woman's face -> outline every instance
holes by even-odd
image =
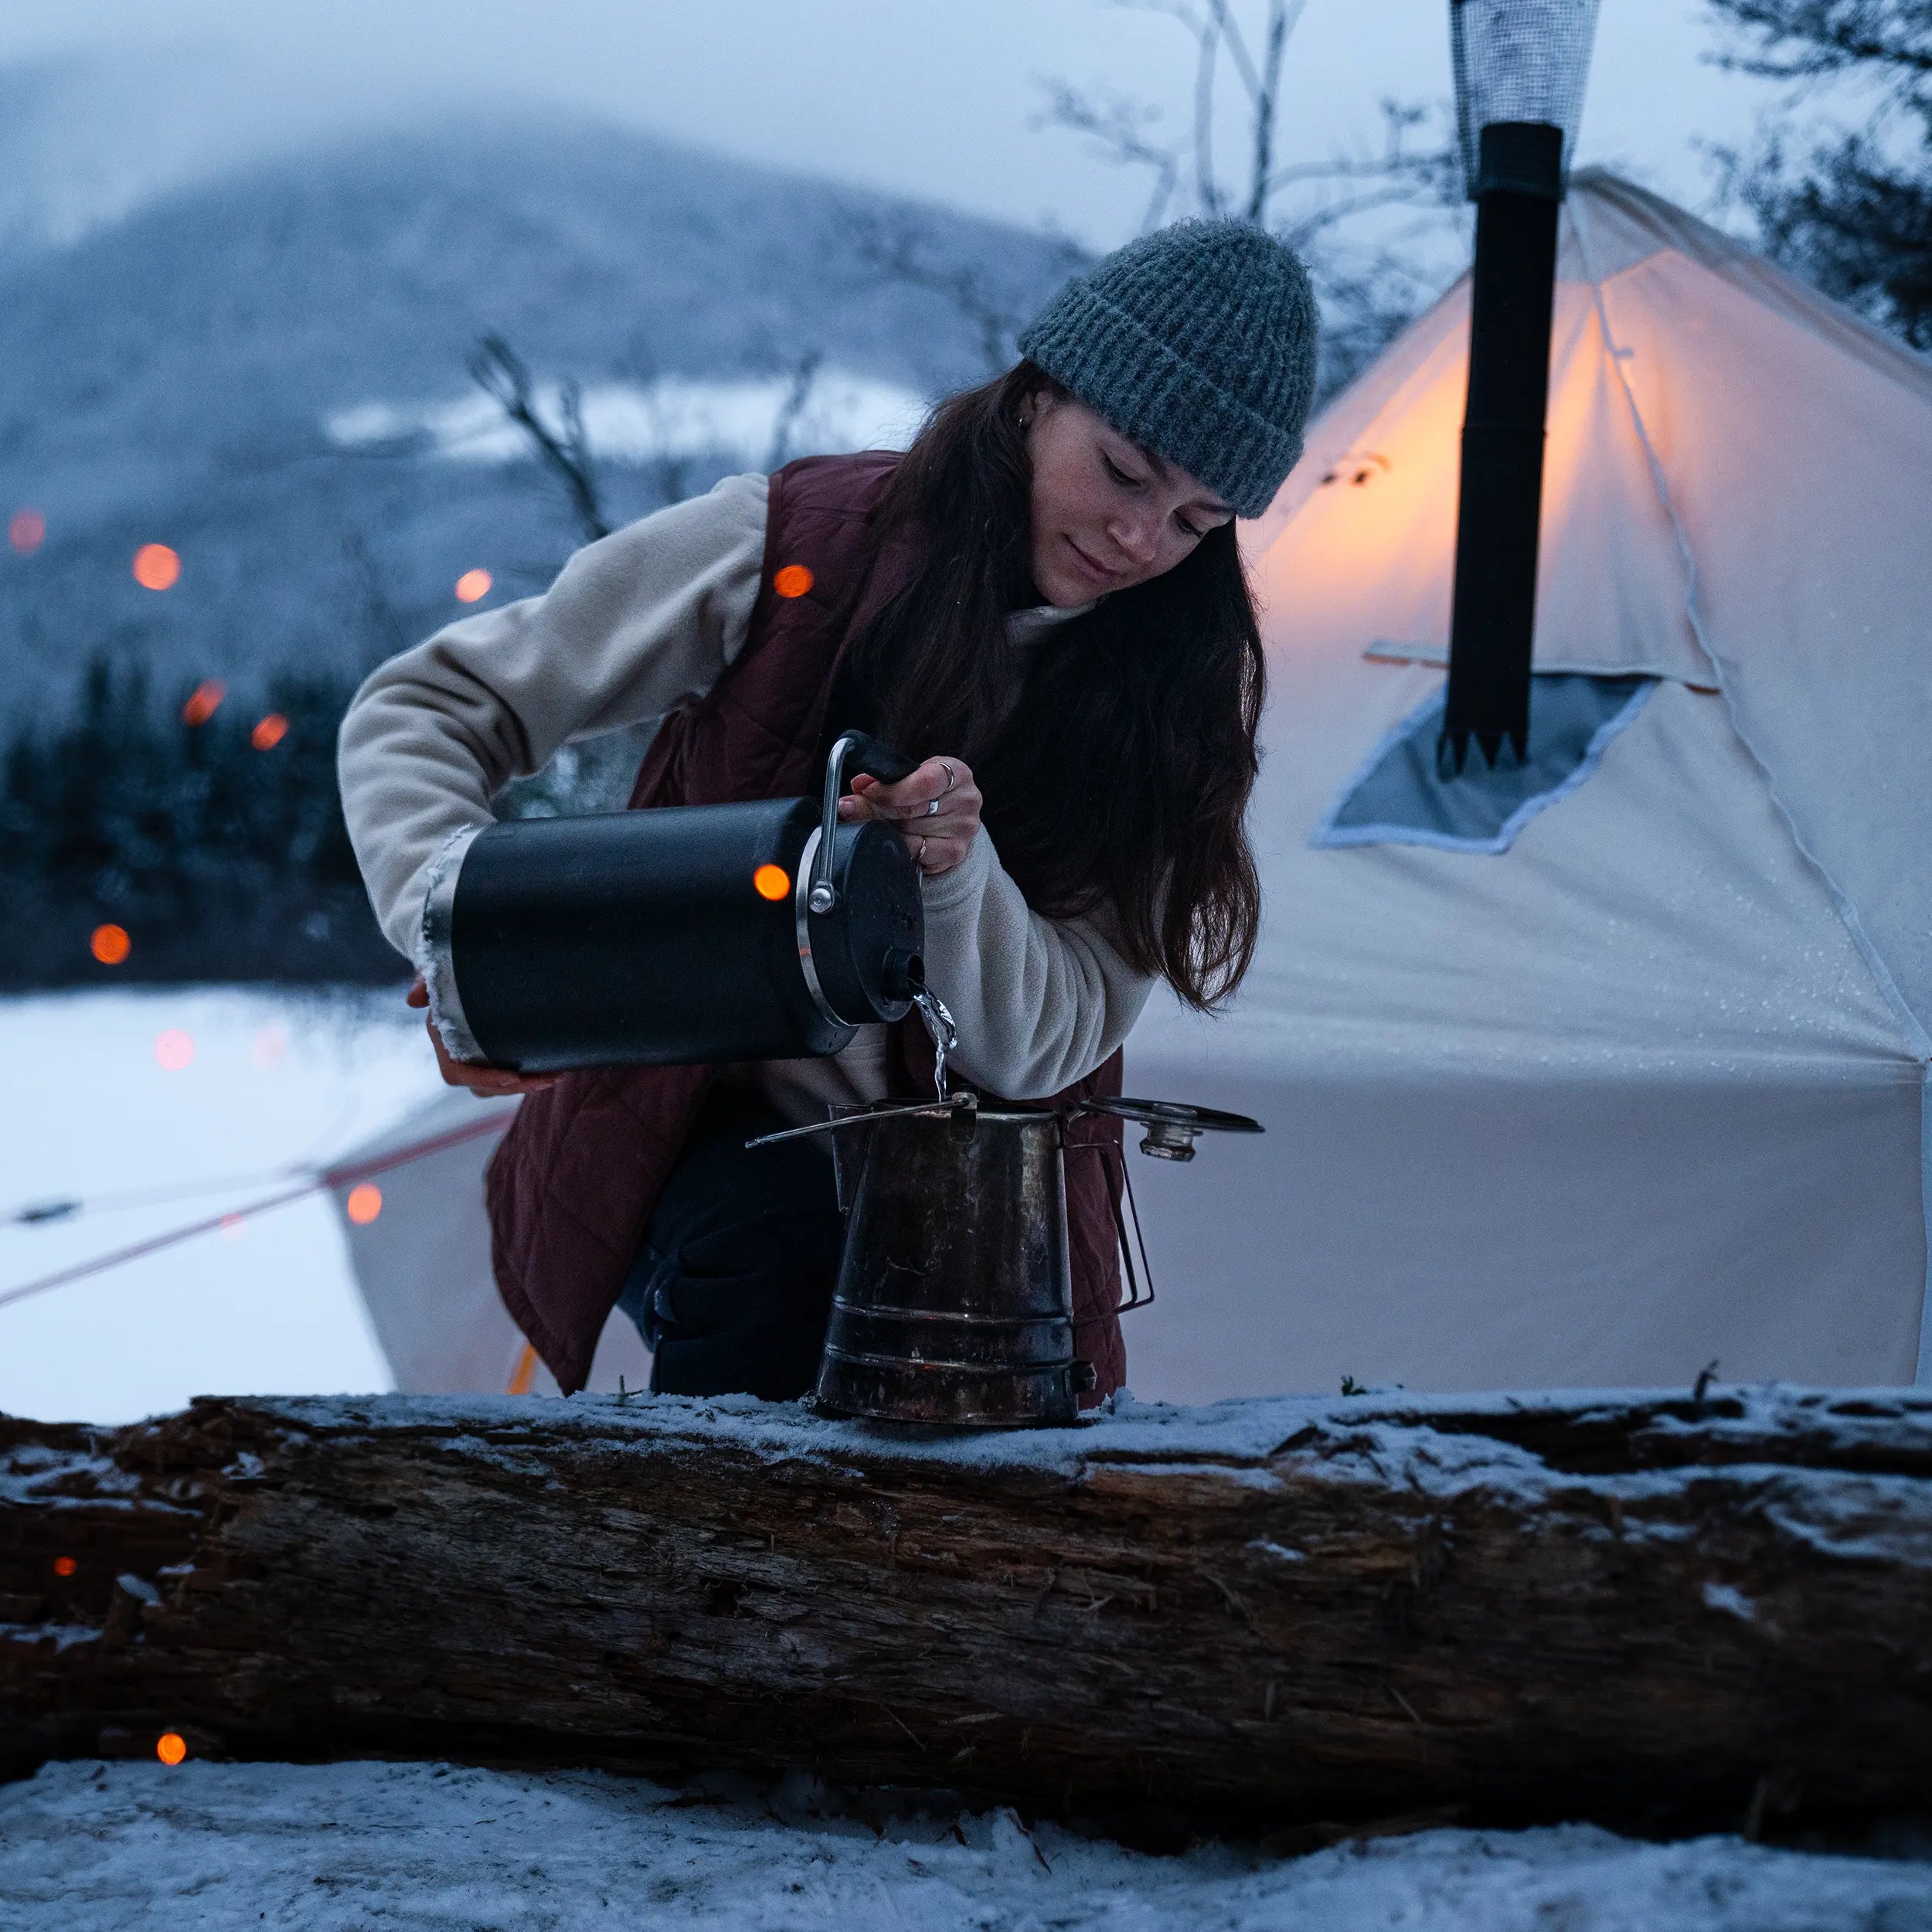
[[[1233,511],[1216,493],[1114,430],[1100,416],[1076,400],[1043,390],[1029,404],[1026,439],[1032,471],[1031,508],[1032,577],[1046,602],[1061,608],[1077,606],[1162,575],[1182,562],[1209,530],[1232,519]]]

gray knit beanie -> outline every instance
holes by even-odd
[[[1053,296],[1019,338],[1019,351],[1128,437],[1182,468],[1226,499],[1243,518],[1260,516],[1300,455],[1315,379],[1319,314],[1308,274],[1295,253],[1252,225],[1232,220],[1188,220],[1148,234],[1118,250]]]

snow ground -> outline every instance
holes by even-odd
[[[807,1781],[706,1780],[679,1791],[600,1774],[512,1774],[437,1764],[104,1764],[85,1761],[48,1765],[32,1781],[0,1788],[0,1919],[14,1932],[118,1932],[135,1924],[303,1932],[495,1932],[495,1928],[700,1927],[749,1932],[837,1926],[844,1932],[1029,1932],[1046,1927],[1315,1932],[1919,1932],[1932,1924],[1932,1862],[1767,1849],[1728,1837],[1654,1845],[1583,1825],[1511,1832],[1445,1830],[1345,1844],[1298,1859],[1213,1844],[1173,1858],[1150,1857],[1042,1824],[1029,1832],[1013,1814],[897,1817],[876,1826],[840,1811]]]
[[[81,1215],[32,1226],[0,1221],[0,1291],[192,1220],[243,1206],[286,1185],[260,1179],[206,1193],[179,1193],[194,1182],[327,1162],[442,1089],[420,1029],[396,993],[310,995],[209,987],[91,992],[0,1001],[0,1218],[29,1203],[78,1197],[90,1204]],[[0,1411],[44,1418],[117,1422],[179,1408],[199,1392],[368,1392],[393,1386],[356,1293],[335,1211],[319,1195],[0,1310]],[[156,1056],[158,1036],[174,1029],[189,1036],[192,1056],[172,1071]],[[138,1190],[175,1191],[176,1199],[117,1206],[112,1197]]]

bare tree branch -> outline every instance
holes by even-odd
[[[1896,85],[1912,90],[1932,75],[1932,5],[1922,0],[1710,0],[1713,9],[1728,25],[1755,40],[1760,51],[1751,55],[1723,50],[1709,58],[1719,67],[1767,78],[1801,81],[1833,77],[1869,66],[1889,70]]]
[[[1247,94],[1251,105],[1258,109],[1264,89],[1237,19],[1232,15],[1227,0],[1209,0],[1219,36],[1226,43],[1230,60]],[[1267,31],[1270,36],[1285,12],[1281,0],[1270,0]]]
[[[824,359],[823,352],[815,349],[807,352],[794,366],[787,391],[775,417],[764,468],[768,472],[775,471],[788,460],[791,437],[807,405]]]
[[[1257,224],[1264,219],[1268,197],[1279,96],[1281,72],[1287,39],[1300,16],[1305,0],[1294,0],[1291,5],[1275,5],[1270,9],[1260,86],[1251,91],[1253,104],[1251,181],[1246,218]]]
[[[1012,366],[1016,352],[1015,338],[1032,305],[1032,292],[998,287],[978,266],[944,260],[930,226],[910,210],[899,210],[889,216],[853,207],[845,211],[845,223],[850,247],[859,261],[882,278],[926,291],[944,300],[973,329],[983,365],[989,376],[999,374]],[[1070,270],[1083,258],[1070,244],[1062,243],[1062,251]]]
[[[1254,35],[1244,26],[1230,0],[1109,0],[1116,7],[1162,15],[1180,25],[1195,43],[1190,165],[1193,200],[1199,212],[1216,216],[1238,209],[1243,219],[1291,236],[1315,235],[1355,214],[1406,201],[1427,203],[1456,198],[1454,157],[1447,140],[1427,151],[1411,151],[1406,137],[1429,118],[1429,109],[1385,100],[1383,150],[1374,156],[1336,155],[1277,166],[1286,50],[1306,0],[1267,0]],[[1151,131],[1162,118],[1158,107],[1127,98],[1099,100],[1060,78],[1044,82],[1049,100],[1042,121],[1088,135],[1116,163],[1148,169],[1156,180],[1146,226],[1166,215],[1184,169],[1182,145],[1162,145]],[[1247,179],[1237,185],[1223,175],[1215,155],[1216,81],[1223,63],[1231,67],[1246,96]],[[1277,214],[1276,202],[1287,191],[1340,183],[1375,183],[1374,192],[1355,194],[1287,219]]]
[[[555,430],[544,420],[529,371],[502,337],[492,332],[480,338],[467,364],[473,379],[522,433],[539,461],[550,470],[564,488],[586,542],[594,542],[610,534],[612,527],[604,515],[581,411],[580,392],[574,381],[564,383],[559,398],[562,428]]]
[[[1343,197],[1310,211],[1299,219],[1276,230],[1280,240],[1298,251],[1305,251],[1319,236],[1345,222],[1371,210],[1413,203],[1414,193],[1406,184],[1395,183]]]
[[[1337,151],[1325,159],[1296,163],[1275,171],[1267,179],[1269,198],[1282,188],[1299,185],[1367,180],[1408,182],[1417,200],[1455,200],[1461,192],[1456,151],[1446,141],[1426,150],[1412,151],[1405,145],[1407,132],[1427,121],[1429,110],[1413,104],[1386,99],[1379,104],[1383,118],[1383,145],[1380,154],[1361,158]]]
[[[1139,227],[1142,233],[1159,225],[1179,185],[1179,162],[1173,150],[1158,147],[1146,136],[1145,129],[1162,118],[1161,111],[1146,104],[1115,97],[1099,101],[1077,92],[1062,79],[1044,81],[1048,106],[1034,117],[1034,125],[1054,125],[1090,137],[1108,158],[1121,165],[1148,167],[1155,175],[1155,185]]]
[[[616,366],[617,372],[635,384],[643,409],[655,434],[647,440],[651,451],[646,465],[658,501],[666,505],[682,502],[692,494],[696,461],[687,440],[679,436],[664,398],[665,374],[642,331],[633,331]]]
[[[1716,64],[1787,83],[1787,97],[1764,117],[1750,153],[1713,148],[1727,199],[1742,205],[1756,220],[1761,246],[1774,257],[1921,350],[1932,348],[1932,0],[1712,0],[1714,12],[1747,50],[1733,46],[1710,56]],[[1848,131],[1840,112],[1825,111],[1808,128],[1794,121],[1793,110],[1835,83],[1844,83],[1851,99],[1831,103],[1832,109],[1855,104],[1864,124]]]
[[[352,525],[343,531],[341,546],[358,578],[362,593],[365,617],[375,637],[379,658],[387,658],[407,648],[412,640],[400,618],[389,592],[386,580],[361,529]]]
[[[1226,202],[1219,183],[1213,150],[1213,104],[1214,87],[1226,22],[1226,0],[1214,0],[1208,19],[1198,36],[1195,100],[1194,155],[1197,197],[1205,213],[1218,216],[1226,213]]]

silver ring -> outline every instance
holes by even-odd
[[[929,817],[937,815],[940,810],[940,802],[938,798],[928,801],[924,815]]]
[[[942,758],[939,760],[947,773],[947,792],[949,793],[956,783],[956,774],[949,762]]]
[[[916,866],[923,869],[924,853],[927,841],[925,835],[920,835],[919,838],[919,849],[915,857]]]

